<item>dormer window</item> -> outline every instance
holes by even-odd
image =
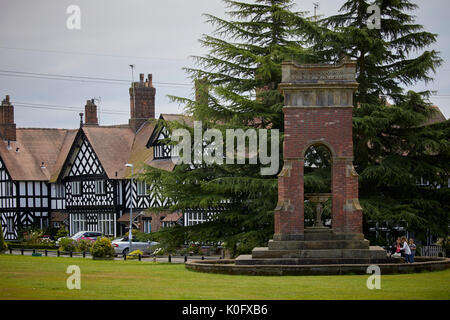
[[[163,141],[169,137],[167,130],[164,127],[159,134],[157,139],[153,147],[154,149],[154,159],[166,159],[171,157],[173,146],[169,145],[168,145]]]

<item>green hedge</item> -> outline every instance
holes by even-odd
[[[54,250],[59,249],[53,244],[31,244],[12,242],[8,242],[8,247],[12,249],[22,249],[20,248],[29,249],[41,249]]]

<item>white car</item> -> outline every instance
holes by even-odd
[[[144,253],[148,253],[149,254],[153,253],[154,247],[158,245],[160,243],[151,241],[145,242],[140,242],[135,239],[132,239],[132,251],[136,250],[140,250]],[[130,252],[129,243],[128,237],[122,237],[112,241],[112,244],[114,248],[115,254],[127,254]]]

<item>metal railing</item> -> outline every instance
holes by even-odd
[[[423,256],[438,257],[441,252],[443,257],[444,254],[442,250],[442,247],[438,245],[431,245],[429,246],[422,246],[421,249],[421,255]]]
[[[117,254],[116,257],[119,258],[123,258],[124,261],[131,259],[136,259],[141,262],[144,258],[149,259],[154,262],[162,262],[167,261],[168,263],[172,263],[172,259],[180,259],[178,260],[186,262],[189,260],[219,260],[225,258],[222,256],[210,256],[200,255],[196,256],[184,255],[172,255],[138,254]],[[92,256],[90,252],[84,251],[81,252],[77,251],[63,251],[57,250],[41,249],[9,248],[8,250],[11,255],[13,254],[13,251],[20,251],[20,255],[25,255],[26,252],[32,252],[32,256],[46,256],[46,257],[50,255],[58,257],[68,256],[69,257],[81,257],[85,258],[88,256]]]

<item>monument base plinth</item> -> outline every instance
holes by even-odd
[[[362,234],[354,234],[334,233],[332,229],[324,227],[314,227],[305,229],[304,240],[269,240],[268,247],[254,248],[251,255],[241,255],[236,260],[236,265],[281,265],[338,264],[354,264],[383,263],[388,260],[386,252],[383,248],[376,246],[370,246],[368,240],[366,240]]]

